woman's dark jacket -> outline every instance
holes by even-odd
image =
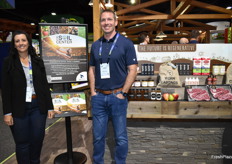
[[[15,117],[19,117],[23,116],[25,111],[26,89],[27,86],[25,74],[22,65],[18,56],[13,58],[11,57],[6,57],[4,60],[2,72],[2,92],[3,110],[4,114],[11,113]],[[33,78],[33,83],[34,87],[41,113],[45,114],[50,110],[54,110],[53,106],[50,92],[49,87],[47,80],[46,75],[44,64],[41,58],[36,56],[37,57],[31,57],[32,70]]]

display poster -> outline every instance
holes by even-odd
[[[54,104],[54,109],[55,111],[59,111],[63,113],[66,112],[82,113],[86,114],[87,113],[86,108],[86,97],[84,92],[69,92],[65,93],[61,92],[63,93],[53,93],[51,94],[52,98],[53,106]]]
[[[39,23],[40,33],[40,51],[46,68],[47,78],[49,83],[62,83],[83,82],[87,81],[87,63],[88,55],[87,57],[88,52],[87,25],[74,23],[76,24],[54,23]]]

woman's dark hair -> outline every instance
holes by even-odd
[[[11,45],[9,53],[9,56],[13,57],[13,58],[17,56],[18,54],[18,52],[16,48],[15,47],[15,43],[14,45],[15,40],[15,36],[17,35],[24,34],[26,37],[28,41],[29,45],[28,50],[28,54],[32,57],[36,56],[36,52],[35,49],[32,45],[32,40],[28,33],[24,32],[26,31],[21,31],[17,30],[19,31],[15,31],[12,36]]]
[[[16,57],[18,57],[18,51],[15,47],[15,36],[17,35],[24,34],[26,37],[28,41],[29,46],[28,47],[28,55],[32,56],[31,57],[31,61],[32,60],[39,64],[41,68],[45,66],[41,65],[40,61],[41,61],[37,55],[36,52],[35,48],[32,45],[32,40],[29,34],[24,31],[16,30],[18,31],[13,32],[11,43],[11,44],[9,52],[9,57],[10,59],[9,64],[8,71],[12,71],[10,70],[14,69],[14,62],[13,62]]]

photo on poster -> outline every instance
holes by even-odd
[[[54,104],[54,109],[55,111],[66,112],[83,113],[87,114],[86,107],[86,97],[84,92],[69,92],[63,93],[59,92],[61,93],[53,93],[51,94],[52,98],[53,106]]]
[[[51,83],[83,82],[87,81],[87,68],[88,50],[87,25],[81,24],[50,23],[39,23],[40,35],[40,51],[45,65],[47,76],[48,82]]]

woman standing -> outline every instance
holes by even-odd
[[[46,76],[44,64],[41,58],[36,55],[34,47],[32,45],[32,40],[26,32],[22,31],[15,31],[12,37],[11,46],[9,56],[4,59],[2,77],[2,97],[3,105],[4,121],[11,129],[16,145],[16,157],[19,164],[40,164],[40,157],[45,131],[46,117],[53,118],[54,114],[52,101]]]

